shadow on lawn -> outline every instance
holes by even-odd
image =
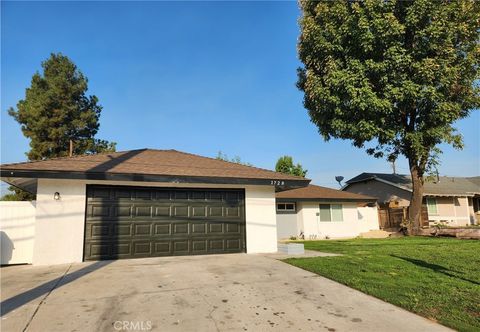
[[[451,270],[443,266],[435,264],[432,264],[422,260],[405,257],[394,255],[389,255],[392,257],[398,258],[416,265],[422,267],[427,268],[435,272],[441,273],[448,276],[453,278],[457,278],[467,282],[469,282],[476,285],[480,285],[480,283],[476,281],[464,278],[452,273],[462,273],[457,271]]]

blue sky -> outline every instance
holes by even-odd
[[[299,9],[294,2],[1,2],[1,163],[24,161],[29,142],[21,133],[19,125],[7,115],[7,109],[23,98],[33,73],[41,69],[40,64],[52,52],[61,52],[71,58],[89,79],[89,93],[98,96],[103,109],[98,137],[118,142],[118,150],[144,148],[175,149],[214,157],[219,150],[232,157],[237,155],[256,166],[272,169],[278,157],[286,154],[303,164],[314,183],[337,188],[334,175],[342,175],[348,179],[363,171],[378,172],[391,172],[391,166],[385,161],[372,158],[346,141],[323,141],[302,105],[302,94],[295,88],[296,68],[301,65],[296,55]],[[466,147],[462,152],[445,146],[440,171],[442,175],[472,176],[480,174],[480,114],[475,111],[470,118],[461,121],[456,125],[463,134]],[[400,159],[396,166],[399,172],[408,173],[406,161]]]

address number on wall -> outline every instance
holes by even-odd
[[[271,180],[271,185],[279,186],[281,185],[285,185],[285,181],[275,180]]]

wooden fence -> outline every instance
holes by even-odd
[[[399,229],[402,222],[408,219],[409,207],[395,207],[383,206],[378,209],[379,217],[379,221],[380,229]],[[422,206],[422,226],[428,226],[428,214],[426,206]]]

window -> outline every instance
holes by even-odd
[[[320,204],[320,221],[325,222],[326,222],[335,221],[333,222],[343,221],[343,210],[342,205],[338,204]]]
[[[287,211],[291,212],[295,211],[295,203],[278,203],[277,206],[277,211]]]
[[[437,207],[437,203],[435,198],[426,198],[427,210],[429,215],[437,215],[438,213]]]

